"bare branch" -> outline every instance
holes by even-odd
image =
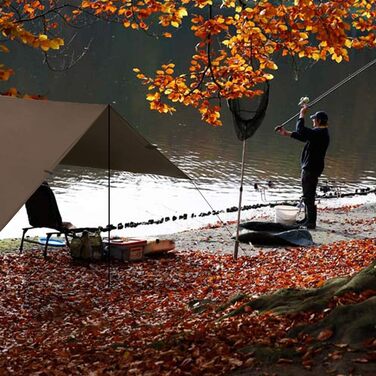
[[[75,52],[74,49],[71,53],[71,56],[68,56],[68,53],[65,53],[73,42],[74,39],[76,38],[77,34],[74,34],[74,35],[71,39],[66,45],[67,47],[63,50],[59,52],[58,57],[60,58],[65,54],[66,59],[69,60],[68,64],[64,65],[63,67],[59,68],[54,67],[52,62],[51,59],[55,57],[52,56],[47,52],[44,53],[45,59],[44,57],[44,62],[48,67],[51,70],[55,72],[60,72],[68,70],[77,64],[88,52],[93,41],[92,37],[86,46],[82,48],[81,53],[77,56],[75,56]]]

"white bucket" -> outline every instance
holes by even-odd
[[[297,216],[299,212],[299,208],[292,206],[285,205],[275,206],[275,221],[276,223],[289,224],[294,224],[296,221]]]

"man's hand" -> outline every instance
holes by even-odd
[[[285,128],[281,125],[277,126],[276,126],[274,130],[275,130],[275,132],[283,136],[290,136],[291,132],[288,131],[284,129]]]
[[[303,104],[302,108],[301,106],[300,114],[299,118],[304,118],[306,113],[308,109],[308,105],[307,104]]]

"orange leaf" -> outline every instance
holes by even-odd
[[[333,330],[332,330],[328,328],[323,330],[318,334],[317,339],[321,341],[325,341],[333,336]]]

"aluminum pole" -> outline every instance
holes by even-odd
[[[236,237],[234,251],[234,259],[237,259],[238,255],[239,241],[240,223],[241,207],[242,200],[243,186],[244,172],[245,158],[246,144],[246,140],[243,140],[242,160],[241,169],[240,189],[239,196],[238,215],[237,220],[237,224]]]

